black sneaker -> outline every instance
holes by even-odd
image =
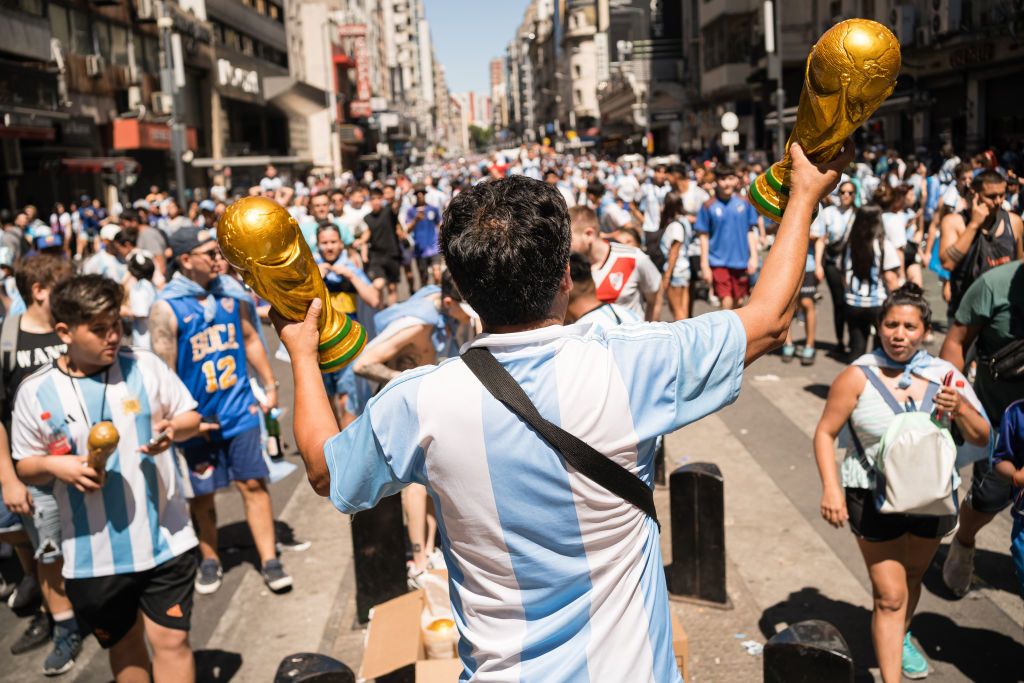
[[[15,590],[10,595],[8,601],[8,605],[13,611],[17,612],[28,609],[34,604],[41,600],[41,592],[38,582],[33,574],[26,574],[19,583]]]
[[[68,672],[75,665],[75,660],[82,648],[82,638],[76,629],[55,625],[52,650],[46,658],[43,665],[43,673],[47,676],[57,676]]]
[[[220,563],[215,559],[211,558],[202,561],[199,565],[195,581],[195,589],[198,594],[211,594],[217,591],[220,587],[222,583],[222,571]]]
[[[49,615],[45,612],[40,610],[35,613],[30,622],[28,627],[25,631],[11,646],[11,653],[15,655],[23,654],[46,644],[50,639],[50,622]]]
[[[292,587],[293,583],[292,577],[285,572],[280,561],[276,558],[267,561],[262,567],[261,574],[265,583],[270,590],[274,592],[282,592]]]

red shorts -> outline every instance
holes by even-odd
[[[729,298],[738,303],[749,294],[749,275],[746,269],[734,269],[722,267],[712,267],[713,291],[719,299]]]

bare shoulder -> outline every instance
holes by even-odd
[[[951,212],[943,216],[940,223],[940,229],[943,231],[954,231],[958,233],[964,230],[966,226],[963,218],[959,213]]]
[[[865,386],[867,379],[863,371],[860,367],[853,365],[848,365],[836,378],[830,388],[829,395],[830,398],[834,395],[838,397],[859,397]]]
[[[176,330],[177,324],[177,320],[169,303],[164,300],[157,300],[153,305],[150,311],[149,322],[151,328],[158,326],[166,330]]]

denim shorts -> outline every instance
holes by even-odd
[[[43,564],[54,564],[62,559],[61,545],[62,535],[60,516],[57,501],[51,490],[47,490],[39,487],[29,486],[33,501],[33,514],[22,516],[24,527],[30,539],[34,552],[35,559]]]
[[[4,504],[0,495],[0,533],[11,533],[19,531],[23,529],[23,524],[21,518],[18,514],[11,512]]]

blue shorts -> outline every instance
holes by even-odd
[[[1024,599],[1024,519],[1017,514],[1013,514],[1013,521],[1010,550],[1018,581],[1020,594]]]
[[[329,397],[342,394],[350,394],[355,392],[355,377],[353,365],[350,364],[343,369],[333,373],[322,373],[322,376],[326,391]]]
[[[21,518],[18,514],[14,513],[7,509],[3,502],[2,497],[0,497],[0,533],[10,533],[22,530],[23,526]]]
[[[189,469],[189,476],[195,496],[211,494],[217,490],[229,486],[232,481],[241,481],[266,478],[269,474],[262,452],[261,430],[258,426],[239,433],[227,439],[219,438],[214,431],[208,443],[181,449]]]

